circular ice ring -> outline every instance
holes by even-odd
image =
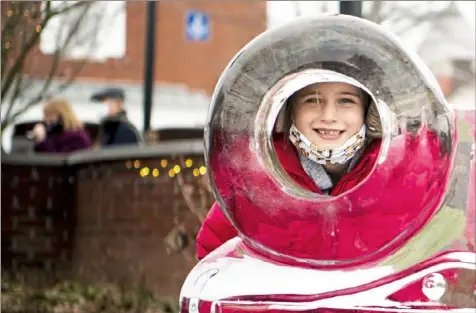
[[[313,214],[317,218],[323,215],[340,217],[354,210],[366,210],[360,203],[366,203],[366,207],[378,206],[380,199],[388,199],[390,191],[382,187],[397,170],[393,161],[385,157],[389,154],[397,154],[392,144],[397,141],[401,133],[408,131],[408,121],[420,120],[421,128],[414,130],[417,135],[422,127],[432,127],[439,140],[449,140],[445,145],[451,148],[454,131],[453,117],[434,78],[419,59],[405,51],[395,37],[372,23],[348,16],[332,16],[313,18],[302,18],[258,36],[237,54],[227,67],[220,78],[212,98],[205,134],[206,158],[215,195],[224,213],[247,241],[256,248],[272,255],[324,266],[353,264],[374,258],[392,249],[415,231],[414,226],[423,223],[424,216],[416,217],[413,224],[395,235],[393,239],[363,256],[356,257],[316,259],[292,255],[262,239],[256,239],[257,224],[254,215],[244,214],[244,206],[237,205],[238,201],[247,201],[259,209],[261,215],[270,221],[279,220],[282,211],[297,218]],[[301,88],[308,84],[305,78],[296,75],[294,89],[287,86],[285,80],[294,73],[311,68],[313,64],[327,62],[345,64],[351,69],[355,69],[354,59],[355,55],[365,57],[376,64],[381,73],[365,72],[366,68],[341,73],[356,79],[373,93],[379,110],[384,131],[383,141],[379,160],[366,180],[354,188],[336,197],[312,194],[298,188],[276,161],[271,136],[275,119],[281,106],[296,87]],[[398,169],[401,176],[425,175],[443,184],[447,183],[454,155],[454,149],[447,149],[442,158],[418,173],[412,172],[414,168],[410,162],[406,167]],[[446,190],[432,188],[432,199],[411,204],[420,207],[422,212],[433,212],[441,206]]]

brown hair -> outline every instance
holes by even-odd
[[[83,124],[78,118],[74,112],[70,103],[63,99],[53,99],[46,104],[44,108],[45,113],[54,113],[59,115],[61,120],[64,131],[74,131],[78,130],[83,129]]]

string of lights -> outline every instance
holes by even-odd
[[[200,164],[194,167],[194,162],[191,158],[185,159],[184,165],[176,164],[169,164],[169,160],[163,158],[160,162],[160,166],[154,167],[147,166],[142,164],[141,160],[133,160],[126,161],[126,168],[131,170],[132,169],[138,170],[139,176],[144,178],[152,176],[153,177],[159,177],[162,175],[167,175],[172,178],[186,170],[191,172],[194,177],[202,176],[206,174],[207,170],[206,166]]]

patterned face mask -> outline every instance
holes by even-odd
[[[340,147],[332,149],[321,149],[313,144],[296,128],[293,123],[290,129],[290,133],[289,138],[291,141],[302,155],[320,164],[326,165],[327,164],[344,164],[352,158],[357,152],[357,151],[363,147],[365,138],[366,128],[365,123],[357,133],[352,136]]]

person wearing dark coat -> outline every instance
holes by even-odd
[[[133,124],[129,120],[126,112],[124,108],[125,94],[123,90],[119,88],[108,88],[92,95],[91,101],[100,103],[107,106],[107,116],[101,120],[97,138],[96,145],[103,147],[107,147],[132,144],[137,144],[143,141],[141,134]]]

